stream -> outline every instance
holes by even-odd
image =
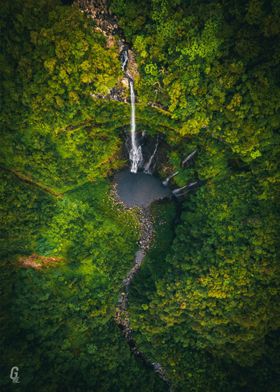
[[[164,369],[161,364],[157,362],[153,362],[146,357],[145,354],[139,351],[136,343],[133,337],[133,332],[130,326],[128,307],[129,288],[135,276],[136,276],[140,269],[146,253],[151,244],[153,236],[153,229],[152,218],[148,207],[140,207],[139,213],[140,213],[141,234],[139,242],[139,248],[136,253],[134,259],[134,263],[132,267],[128,272],[122,283],[122,288],[118,300],[115,316],[115,321],[120,328],[129,346],[132,353],[141,360],[147,367],[152,368],[155,373],[168,385],[170,391],[172,391],[171,386]]]
[[[131,330],[128,309],[128,302],[130,285],[140,269],[146,253],[150,246],[153,238],[153,227],[152,218],[149,207],[153,201],[172,197],[172,192],[168,187],[163,185],[160,179],[152,175],[153,173],[155,157],[159,143],[158,137],[153,151],[149,159],[144,159],[141,144],[136,131],[135,99],[134,84],[134,80],[129,68],[130,58],[129,51],[124,39],[118,41],[120,55],[121,67],[129,87],[131,112],[130,123],[129,159],[131,164],[130,169],[126,169],[116,174],[114,181],[115,183],[115,196],[126,208],[138,207],[140,216],[140,224],[141,230],[139,242],[139,248],[135,254],[133,266],[128,272],[122,283],[115,314],[115,321],[120,328],[129,346],[131,351],[137,358],[141,359],[144,365],[151,369],[168,385],[168,389],[172,392],[172,388],[168,379],[165,371],[161,364],[157,362],[153,362],[145,356],[145,354],[139,351]],[[97,26],[97,29],[101,30],[107,39],[116,34],[123,36],[114,16],[110,14],[107,2],[107,0],[102,0],[102,3],[86,0],[75,0],[75,2],[86,15],[94,20]]]
[[[133,337],[133,332],[130,326],[128,307],[129,288],[140,269],[146,253],[151,244],[153,236],[153,230],[152,217],[150,213],[149,207],[153,201],[171,197],[172,193],[169,188],[163,185],[160,179],[152,175],[152,164],[158,148],[158,137],[153,153],[145,164],[141,144],[138,139],[136,129],[135,102],[134,81],[127,68],[129,63],[129,57],[127,48],[123,46],[120,56],[123,71],[128,80],[130,93],[131,116],[130,121],[130,135],[129,158],[131,165],[129,170],[126,169],[116,174],[115,178],[116,190],[116,197],[128,208],[135,207],[139,207],[141,233],[139,243],[139,248],[135,254],[133,266],[128,272],[122,283],[122,288],[118,300],[115,316],[115,321],[120,328],[129,346],[131,351],[136,357],[140,358],[145,365],[150,368],[168,385],[171,392],[171,386],[164,369],[160,363],[149,360],[143,353],[138,350],[136,342]],[[139,171],[143,166],[145,171]]]
[[[165,371],[161,364],[157,362],[153,362],[146,357],[144,353],[140,352],[133,337],[133,332],[130,326],[129,314],[128,310],[129,290],[133,280],[139,271],[146,254],[150,247],[153,239],[153,223],[150,211],[150,206],[153,201],[171,197],[173,192],[167,187],[163,186],[161,180],[158,178],[142,172],[133,173],[130,169],[125,169],[116,174],[114,178],[115,188],[115,197],[127,208],[137,207],[139,211],[140,227],[140,231],[139,248],[135,254],[133,266],[128,272],[122,283],[122,287],[119,296],[115,316],[115,321],[120,328],[133,354],[140,359],[147,367],[152,368],[155,373],[169,386],[171,392],[171,387]]]

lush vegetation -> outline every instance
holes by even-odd
[[[181,215],[181,221],[176,230],[176,236],[170,251],[168,242],[164,241],[167,247],[162,249],[169,255],[164,259],[152,250],[150,256],[152,260],[144,265],[142,273],[135,282],[134,299],[131,308],[134,330],[138,331],[137,335],[139,342],[150,355],[160,358],[169,370],[179,390],[223,391],[256,390],[265,391],[269,384],[271,390],[277,390],[279,383],[279,315],[279,269],[277,236],[279,232],[279,219],[275,215],[276,205],[268,206],[266,201],[256,199],[256,191],[248,184],[244,175],[230,177],[222,182],[208,184],[188,200]],[[140,290],[145,280],[145,290]],[[240,194],[244,200],[240,204]]]
[[[203,186],[187,196],[177,208],[169,203],[154,206],[155,236],[153,244],[131,288],[129,307],[131,323],[139,349],[154,361],[160,362],[166,370],[176,392],[278,392],[280,383],[279,242],[279,113],[280,91],[279,68],[280,16],[278,0],[150,0],[110,0],[109,5],[135,54],[140,74],[136,81],[138,129],[146,129],[151,136],[161,132],[159,173],[163,175],[179,170],[179,174],[171,180],[176,187],[198,179],[205,181]],[[132,264],[138,237],[137,214],[114,205],[107,177],[124,164],[121,136],[129,124],[129,108],[127,104],[109,99],[110,90],[121,85],[122,73],[118,58],[117,39],[109,41],[95,26],[94,21],[82,14],[76,6],[62,6],[58,0],[4,1],[0,4],[1,48],[0,60],[1,108],[0,122],[1,144],[0,164],[1,178],[1,308],[1,348],[4,353],[4,364],[1,370],[1,388],[6,391],[12,386],[8,375],[12,366],[20,367],[21,391],[59,391],[164,391],[167,387],[149,370],[133,358],[113,319],[122,280]],[[181,160],[196,149],[195,158],[182,169]]]
[[[93,22],[82,15],[76,7],[63,7],[56,0],[34,2],[30,1],[2,2],[1,7],[2,48],[1,63],[1,91],[2,95],[1,130],[2,145],[1,164],[27,174],[35,181],[43,182],[53,188],[64,191],[90,180],[102,177],[121,164],[119,158],[120,141],[115,131],[120,117],[120,109],[113,104],[107,105],[105,114],[103,105],[94,101],[94,95],[108,92],[117,82],[120,75],[117,47],[108,48],[104,35],[94,30]],[[112,116],[108,112],[115,112],[114,127],[112,127]],[[121,110],[122,116],[125,111]]]
[[[278,391],[280,381],[279,364],[279,277],[280,273],[278,236],[279,230],[279,127],[280,123],[279,108],[279,5],[277,1],[256,0],[244,1],[177,1],[155,0],[150,2],[113,0],[110,7],[118,16],[121,26],[136,52],[141,75],[138,85],[138,95],[143,104],[152,103],[169,112],[171,118],[181,121],[176,132],[165,134],[170,147],[168,162],[161,168],[162,172],[180,170],[174,180],[179,186],[198,178],[206,180],[206,184],[193,195],[188,194],[173,241],[161,255],[151,252],[141,274],[146,277],[145,291],[141,290],[143,280],[140,274],[134,285],[133,298],[130,308],[138,343],[150,356],[158,358],[167,369],[177,391]],[[196,161],[182,170],[180,166],[181,159],[197,149]]]
[[[1,2],[1,118],[1,294],[1,350],[3,360],[1,364],[1,389],[7,391],[14,386],[9,378],[10,367],[18,366],[20,370],[20,391],[126,391],[131,390],[162,391],[166,388],[151,371],[133,357],[114,321],[115,309],[122,280],[132,264],[138,237],[138,222],[135,213],[128,213],[113,203],[108,182],[103,178],[122,165],[120,127],[129,122],[129,107],[117,102],[105,102],[95,99],[96,94],[106,95],[118,81],[121,73],[116,46],[108,47],[105,37],[94,29],[94,23],[83,15],[77,7],[65,7],[55,0]]]
[[[156,391],[162,391],[163,387],[148,370],[134,360],[119,331],[113,320],[115,308],[122,279],[132,262],[137,238],[137,220],[133,214],[120,210],[113,205],[110,198],[108,185],[104,182],[94,185],[90,184],[77,188],[60,198],[55,198],[9,174],[2,174],[1,205],[1,255],[2,263],[1,268],[4,312],[1,318],[1,348],[6,355],[0,385],[7,391],[11,382],[7,376],[12,366],[19,366],[21,373],[21,390],[26,391],[34,390],[47,391],[63,390],[72,391],[125,391],[140,388],[144,391],[150,391],[150,385]]]

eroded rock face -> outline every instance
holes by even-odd
[[[101,32],[106,37],[107,43],[107,47],[110,48],[117,47],[120,54],[127,47],[128,61],[124,75],[120,80],[117,86],[114,87],[108,95],[97,95],[93,98],[102,99],[111,99],[123,102],[128,102],[127,96],[128,96],[129,85],[127,76],[129,76],[135,81],[139,79],[139,73],[138,68],[133,51],[128,48],[124,38],[116,38],[118,37],[122,37],[122,32],[117,23],[116,17],[111,14],[106,0],[77,0],[73,3],[80,8],[82,12],[95,21],[95,30]]]
[[[133,51],[130,49],[128,49],[128,60],[127,73],[131,76],[134,81],[136,81],[139,79],[139,75],[138,66],[135,59],[135,55]]]

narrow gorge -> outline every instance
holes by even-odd
[[[0,5],[0,99],[1,103],[0,124],[0,226],[0,344],[1,348],[0,391],[31,392],[280,392],[280,312],[279,215],[280,87],[279,68],[280,17],[278,0],[26,0],[1,0]]]

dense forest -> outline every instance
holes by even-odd
[[[280,270],[279,259],[280,63],[280,9],[278,0],[128,0],[62,2],[58,0],[3,0],[0,5],[1,49],[0,55],[1,111],[0,119],[1,297],[1,368],[0,385],[2,391],[77,392],[162,392],[170,390],[176,392],[280,392]],[[174,172],[179,172],[171,181],[171,187],[180,187],[191,181],[200,181],[201,186],[176,201],[165,200],[151,205],[154,224],[154,239],[140,270],[132,284],[129,301],[129,312],[133,334],[138,347],[150,360],[160,362],[166,371],[171,388],[133,354],[114,320],[115,311],[122,280],[132,265],[140,234],[138,210],[125,208],[113,198],[112,179],[115,172],[128,165],[125,150],[125,135],[129,126],[129,91],[121,68],[118,39],[124,39],[133,54],[135,79],[137,129],[146,131],[151,139],[161,135],[156,175],[164,178]],[[118,22],[118,34],[106,35],[81,7],[81,3],[104,8]],[[14,385],[9,377],[12,366],[19,367],[20,384]],[[182,167],[182,160],[194,151],[196,156]],[[121,91],[121,99],[112,99],[112,91]]]

